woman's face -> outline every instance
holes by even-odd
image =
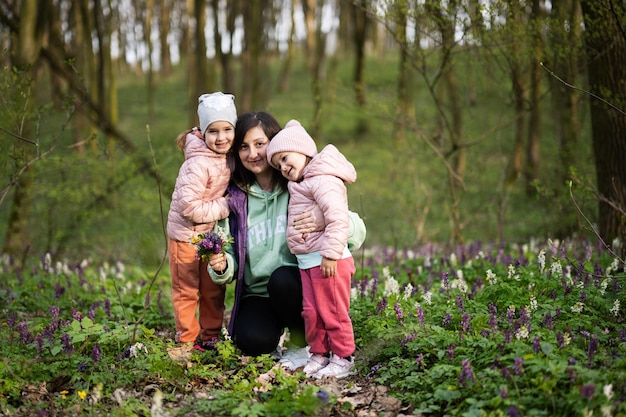
[[[244,137],[241,145],[238,150],[238,154],[243,166],[257,176],[260,174],[268,172],[273,169],[266,160],[266,153],[269,142],[270,141],[260,126],[256,126],[248,131]]]

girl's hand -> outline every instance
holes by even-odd
[[[320,231],[324,230],[325,226],[323,213],[320,208],[316,205],[306,210],[302,213],[294,218],[293,227],[299,232],[303,235],[315,231]]]
[[[226,257],[224,253],[219,253],[221,254],[212,254],[209,258],[209,264],[213,270],[217,273],[222,274],[227,268],[227,262]]]
[[[337,262],[336,260],[332,260],[328,258],[323,257],[322,260],[321,267],[322,273],[324,277],[330,277],[336,275],[337,267]]]

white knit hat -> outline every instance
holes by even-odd
[[[216,92],[211,94],[204,94],[199,97],[198,102],[198,117],[199,117],[201,133],[204,134],[209,125],[216,121],[225,121],[231,123],[235,127],[237,119],[237,114],[233,95],[220,92]]]
[[[285,126],[285,128],[278,132],[269,143],[266,155],[268,163],[275,168],[279,168],[272,163],[272,156],[277,153],[284,152],[297,152],[305,155],[309,157],[314,157],[317,153],[317,148],[315,142],[307,132],[297,120],[290,120]]]

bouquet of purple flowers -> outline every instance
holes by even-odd
[[[233,242],[233,237],[227,235],[223,228],[218,225],[212,233],[200,234],[191,239],[191,243],[195,245],[198,260],[208,262],[210,255],[223,253],[225,249]]]

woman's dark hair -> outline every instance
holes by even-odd
[[[281,129],[281,127],[277,120],[270,114],[262,111],[242,113],[237,119],[233,144],[227,156],[228,161],[231,172],[231,180],[240,187],[246,189],[256,181],[255,175],[250,171],[244,167],[239,156],[239,151],[243,143],[244,138],[248,131],[258,126],[262,129],[270,141]],[[282,189],[287,189],[287,180],[281,175],[279,171],[272,168],[272,186],[280,185]]]

